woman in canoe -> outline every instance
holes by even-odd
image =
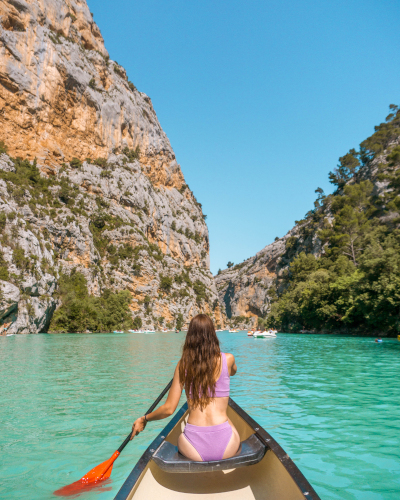
[[[235,375],[237,368],[234,355],[226,353],[221,353],[218,340],[213,323],[207,315],[199,314],[191,320],[183,348],[182,356],[175,369],[172,385],[165,403],[156,410],[136,420],[133,425],[131,438],[143,431],[148,421],[160,420],[169,417],[175,412],[184,387],[188,399],[189,417],[183,433],[179,436],[178,443],[179,451],[190,460],[197,461],[209,461],[229,458],[235,455],[240,445],[240,438],[238,432],[228,418],[227,413],[230,384],[230,376]]]

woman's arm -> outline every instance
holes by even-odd
[[[234,376],[236,374],[237,370],[237,366],[235,360],[235,358],[233,354],[227,353],[226,356],[228,369],[230,376]]]
[[[131,439],[138,434],[144,430],[148,421],[160,420],[168,417],[172,415],[175,411],[177,407],[182,393],[183,387],[180,383],[179,378],[179,366],[180,362],[178,362],[174,375],[172,385],[168,394],[166,402],[154,411],[146,415],[146,419],[144,416],[137,419],[134,423],[132,427],[132,432]]]

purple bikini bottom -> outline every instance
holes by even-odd
[[[198,426],[190,424],[186,424],[184,431],[184,435],[200,455],[203,461],[212,461],[221,460],[233,433],[232,428],[228,421],[215,426]]]

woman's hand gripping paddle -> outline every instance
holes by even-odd
[[[79,480],[69,485],[65,486],[54,492],[54,495],[59,496],[70,496],[75,495],[84,490],[96,485],[100,482],[110,477],[114,462],[131,439],[132,431],[131,431],[117,451],[107,460],[93,468]],[[171,380],[146,413],[146,415],[152,412],[156,407],[170,388],[172,384],[172,380]]]

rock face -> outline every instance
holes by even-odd
[[[140,158],[146,174],[154,184],[180,188],[184,180],[169,142],[158,121],[149,97],[138,91],[127,78],[125,70],[117,63],[109,59],[100,31],[93,19],[85,0],[0,0],[1,25],[0,30],[0,124],[10,152],[14,156],[34,158],[51,173],[55,173],[59,165],[76,157],[81,159],[107,156],[112,149],[119,151],[125,147],[134,148],[139,145],[141,151]]]
[[[316,238],[303,238],[300,234],[296,226],[283,237],[268,245],[254,256],[241,263],[222,271],[214,277],[220,301],[225,309],[227,317],[232,325],[244,328],[257,326],[258,317],[264,317],[269,311],[271,302],[276,296],[276,291],[279,286],[279,279],[286,270],[295,252],[302,248],[306,249],[318,257],[321,253],[321,245]],[[296,238],[296,249],[292,248],[290,244]]]
[[[109,58],[100,33],[84,0],[1,0],[0,5],[0,120],[3,144],[0,159],[0,248],[2,255],[0,309],[1,323],[12,333],[36,333],[47,329],[54,311],[60,304],[57,294],[58,278],[74,269],[84,274],[90,294],[99,295],[107,288],[113,291],[129,290],[132,297],[130,308],[134,317],[140,317],[144,327],[153,327],[157,324],[174,324],[181,313],[185,323],[196,312],[207,312],[223,327],[224,315],[220,308],[213,278],[209,270],[209,237],[201,206],[187,186],[168,139],[161,128],[149,98],[128,81],[125,70]],[[18,176],[22,176],[29,183],[22,188]],[[14,157],[28,158],[24,163]]]

